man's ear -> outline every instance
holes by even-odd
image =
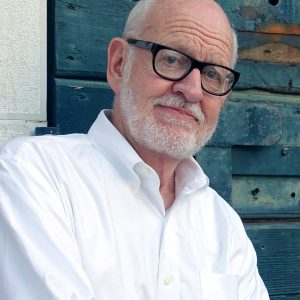
[[[128,47],[128,43],[124,39],[120,38],[113,38],[108,48],[108,54],[107,75],[107,79],[110,86],[116,94],[119,92],[123,76],[123,73],[126,56]]]

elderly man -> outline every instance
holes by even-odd
[[[213,0],[140,0],[130,14],[124,32],[124,38],[113,38],[108,49],[107,79],[115,94],[114,110],[102,111],[87,135],[49,136],[18,139],[8,144],[0,154],[0,259],[1,263],[0,282],[0,299],[7,300],[59,299],[152,300],[240,299],[257,300],[270,299],[257,270],[255,252],[238,216],[220,196],[208,186],[208,179],[192,157],[210,138],[216,126],[220,109],[240,76],[232,68],[236,60],[236,38],[222,9]]]

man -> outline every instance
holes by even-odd
[[[205,144],[214,131],[220,110],[238,78],[238,74],[231,69],[236,59],[236,44],[234,34],[222,9],[213,0],[140,0],[128,18],[123,38],[114,38],[109,46],[107,75],[108,81],[115,94],[114,111],[102,111],[87,135],[49,136],[18,139],[8,144],[1,153],[0,164],[1,205],[0,214],[0,256],[1,262],[0,299],[38,299],[102,299],[109,300],[182,299],[186,300],[207,299],[268,299],[268,294],[257,270],[255,252],[236,213],[208,185],[208,179],[191,156]]]

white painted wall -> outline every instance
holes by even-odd
[[[42,126],[46,126],[46,78],[47,73],[46,64],[46,0],[0,0],[0,145],[5,143],[15,137],[33,134],[35,127]]]

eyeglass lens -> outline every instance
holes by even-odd
[[[172,80],[176,80],[181,79],[190,71],[192,62],[190,58],[182,53],[178,52],[174,50],[166,49],[160,49],[156,54],[154,61],[154,67],[157,73],[161,76]],[[201,80],[203,88],[208,92],[219,94],[226,93],[231,89],[234,82],[234,74],[229,70],[220,66],[211,65],[207,65],[202,68],[201,74]]]

